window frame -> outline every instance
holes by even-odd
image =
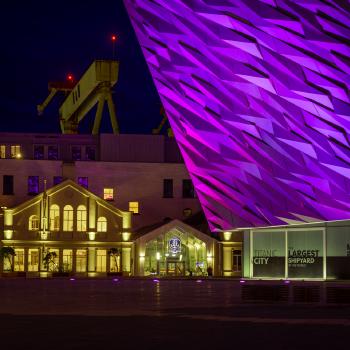
[[[129,211],[133,213],[135,215],[140,214],[139,206],[139,202],[137,201],[130,201],[129,204]],[[134,208],[134,206],[136,208],[136,212]]]
[[[77,223],[77,232],[86,232],[87,230],[87,209],[85,205],[79,205],[77,208],[77,213],[76,217]]]
[[[63,209],[63,231],[66,232],[70,232],[74,231],[74,210],[72,206],[70,205],[65,205]]]

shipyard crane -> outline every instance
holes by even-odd
[[[63,134],[74,134],[78,133],[78,125],[94,106],[97,104],[97,106],[92,133],[94,135],[98,134],[101,122],[104,105],[107,102],[112,128],[114,134],[119,134],[119,129],[116,116],[115,106],[112,97],[112,89],[118,80],[119,62],[114,60],[95,60],[89,67],[80,79],[69,91],[68,95],[63,102],[59,109],[59,113],[61,130]],[[51,89],[49,95],[46,99],[43,104],[38,106],[38,112],[42,113],[45,108],[52,99],[56,92]]]
[[[164,126],[168,120],[165,110],[163,106],[161,106],[160,110],[160,114],[162,117],[162,119],[158,127],[153,129],[152,130],[152,134],[156,134],[154,135],[160,134]],[[167,130],[168,137],[173,137],[173,132],[170,126]]]

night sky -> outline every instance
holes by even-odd
[[[116,105],[119,125],[122,133],[151,133],[152,128],[157,127],[161,120],[159,98],[125,9],[122,0],[86,0],[34,1],[12,0],[1,3],[0,24],[1,54],[0,52],[1,73],[0,109],[1,123],[0,131],[23,132],[60,132],[58,114],[58,108],[63,99],[56,99],[46,110],[43,116],[37,117],[36,105],[43,102],[48,94],[47,81],[64,81],[70,72],[78,79],[94,59],[112,59],[111,35],[115,34],[119,37],[116,46],[116,57],[120,62],[119,82],[115,88],[114,99]],[[80,132],[85,134],[91,130],[95,109],[82,124]],[[101,127],[101,132],[111,132],[109,117],[105,113]]]

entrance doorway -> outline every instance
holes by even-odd
[[[166,264],[166,275],[171,276],[185,276],[185,262],[183,261],[167,261]]]

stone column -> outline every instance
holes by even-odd
[[[109,249],[106,249],[106,273],[110,272],[110,255],[108,253]]]
[[[72,251],[72,273],[76,273],[76,253],[77,249],[75,247]]]
[[[28,256],[29,250],[26,246],[24,249],[24,272],[28,272]]]
[[[62,270],[63,266],[63,248],[58,248],[59,263],[58,264],[59,266],[58,267],[59,271]]]
[[[89,247],[88,250],[88,272],[95,272],[96,270],[96,248],[94,247]]]

